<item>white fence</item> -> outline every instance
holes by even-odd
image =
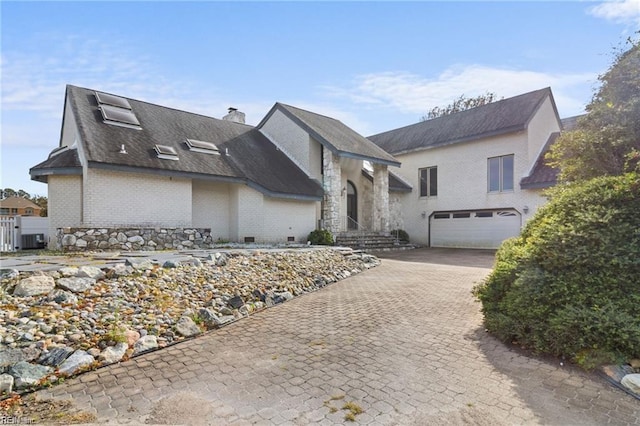
[[[18,216],[0,216],[0,251],[13,251],[31,248],[41,248],[48,240],[48,217]]]

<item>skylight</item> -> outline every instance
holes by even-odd
[[[188,146],[191,151],[204,153],[209,154],[219,154],[219,151],[217,147],[214,143],[199,140],[191,139],[187,139],[186,142]]]
[[[127,109],[131,111],[131,107],[127,99],[117,96],[109,94],[99,92],[95,92],[96,98],[100,104],[105,105],[109,105]]]
[[[100,105],[100,109],[102,113],[105,122],[111,124],[123,125],[126,127],[141,128],[140,123],[134,113],[130,110],[125,109],[108,105]]]
[[[156,144],[154,148],[157,154],[158,158],[162,159],[175,160],[179,160],[178,155],[176,150],[172,147],[164,145],[160,145]]]

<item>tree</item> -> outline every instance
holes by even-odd
[[[640,163],[640,41],[630,39],[626,41],[630,46],[629,50],[616,52],[613,63],[606,73],[598,77],[601,85],[586,108],[587,114],[578,120],[577,129],[562,134],[547,156],[549,164],[560,169],[560,181],[584,181],[598,176],[611,175],[619,175],[637,168]]]
[[[421,121],[426,121],[435,118],[447,115],[477,107],[482,106],[500,99],[498,99],[496,93],[487,92],[485,94],[470,98],[465,96],[464,94],[457,98],[450,104],[444,107],[440,107],[436,106],[429,111],[426,116],[421,117]]]

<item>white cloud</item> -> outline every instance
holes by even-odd
[[[4,123],[2,145],[47,146],[52,149],[56,146],[64,102],[65,86],[69,84],[110,92],[128,97],[210,115],[222,116],[228,105],[214,87],[208,86],[204,89],[186,81],[173,79],[162,72],[151,59],[140,55],[121,41],[112,38],[108,42],[72,35],[47,34],[35,36],[17,49],[3,49],[1,60],[2,89],[1,98]],[[20,123],[25,121],[27,116],[30,128],[20,129]],[[55,132],[49,123],[53,120],[57,123]],[[33,131],[34,123],[38,123],[37,131]]]
[[[623,0],[621,1],[608,1],[589,8],[588,11],[591,15],[618,23],[629,24],[640,24],[640,0]]]
[[[324,87],[328,94],[335,97],[344,98],[369,109],[391,109],[404,113],[410,113],[418,116],[423,115],[433,107],[447,105],[461,95],[471,97],[490,92],[506,98],[546,87],[551,87],[555,98],[561,110],[566,110],[568,114],[579,113],[589,99],[577,98],[572,95],[572,89],[577,86],[591,86],[596,82],[597,73],[582,73],[552,74],[543,72],[489,67],[480,65],[452,66],[433,79],[406,72],[388,72],[368,74],[357,76],[351,88]]]

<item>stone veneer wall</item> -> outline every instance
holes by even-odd
[[[210,229],[200,228],[161,228],[58,228],[56,237],[58,246],[64,251],[115,250],[139,250],[150,251],[168,249],[200,249],[211,248],[215,242],[212,238]]]

